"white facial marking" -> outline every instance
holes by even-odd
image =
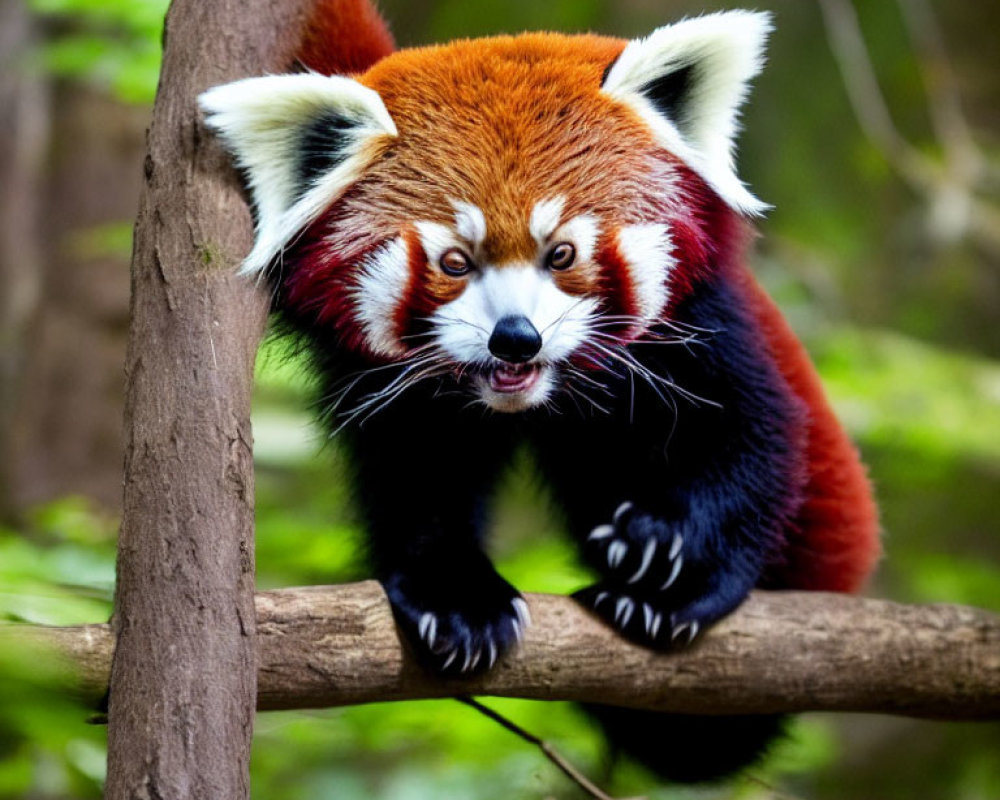
[[[728,204],[740,212],[758,215],[769,207],[750,193],[735,174],[733,152],[740,108],[748,92],[748,82],[762,69],[765,40],[772,27],[769,14],[745,11],[727,11],[693,18],[660,28],[647,37],[630,41],[610,70],[602,88],[604,92],[632,107],[648,125],[665,147],[682,159],[709,183]],[[643,89],[653,81],[692,66],[692,87],[680,101],[683,105],[671,120],[643,95]]]
[[[542,362],[554,362],[570,354],[580,343],[587,332],[588,322],[598,303],[594,299],[573,297],[558,289],[549,275],[532,265],[498,267],[487,267],[474,277],[459,297],[441,306],[432,317],[438,333],[438,342],[456,361],[486,363],[492,360],[487,344],[496,323],[506,315],[522,315],[527,317],[542,336],[543,346],[535,360]]]
[[[437,223],[425,221],[420,221],[415,223],[422,247],[429,262],[436,263],[447,250],[457,247],[465,248],[452,230],[447,226]]]
[[[620,253],[628,264],[641,317],[646,322],[651,322],[660,316],[668,299],[667,277],[677,262],[672,255],[672,243],[667,225],[651,223],[626,226],[618,231],[618,245]]]
[[[570,220],[553,231],[550,238],[554,242],[569,241],[575,246],[577,252],[576,263],[588,263],[593,259],[597,241],[599,236],[599,224],[597,218],[592,215],[581,215]]]
[[[532,236],[541,248],[559,225],[565,201],[564,197],[558,196],[554,198],[537,202],[534,206],[530,216],[529,230]]]
[[[394,317],[402,295],[402,291],[409,281],[408,249],[402,237],[397,237],[367,257],[361,265],[359,281],[355,293],[358,319],[364,331],[368,343],[373,352],[385,355],[399,355],[403,350],[395,329]]]
[[[451,201],[456,211],[456,229],[458,236],[465,240],[475,249],[481,246],[486,236],[487,229],[484,215],[481,209],[474,204],[461,201]]]
[[[492,390],[486,381],[479,386],[480,399],[492,409],[509,412],[520,411],[544,401],[553,388],[550,364],[560,361],[577,349],[587,335],[598,304],[595,299],[568,295],[556,286],[550,274],[533,264],[484,268],[473,275],[460,297],[439,307],[431,317],[438,345],[457,363],[487,365],[496,361],[488,349],[488,341],[498,321],[506,315],[522,315],[528,318],[542,337],[542,348],[532,361],[544,365],[541,376],[525,394],[500,393]]]

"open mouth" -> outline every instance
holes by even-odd
[[[488,369],[487,378],[491,389],[495,392],[502,394],[515,394],[527,392],[533,388],[541,376],[541,365],[536,363],[522,364],[516,364],[505,362],[500,362]]]

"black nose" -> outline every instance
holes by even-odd
[[[529,360],[538,353],[542,345],[542,337],[528,318],[522,315],[508,315],[503,317],[497,322],[488,344],[490,352],[498,358],[511,363],[522,363]]]

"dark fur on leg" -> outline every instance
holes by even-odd
[[[585,710],[598,721],[616,752],[629,756],[667,780],[682,783],[693,783],[719,780],[759,761],[768,751],[774,740],[784,733],[787,717],[779,715],[712,716],[669,714],[592,704],[584,706]]]

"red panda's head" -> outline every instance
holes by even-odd
[[[371,360],[432,365],[429,374],[446,368],[493,410],[518,411],[546,402],[566,373],[602,363],[601,353],[636,340],[661,324],[701,271],[710,269],[732,218],[764,209],[735,175],[732,150],[739,110],[750,78],[759,71],[770,19],[761,13],[727,12],[683,21],[637,41],[541,34],[468,41],[394,53],[355,78],[306,74],[254,78],[211,89],[200,102],[245,171],[257,211],[257,238],[241,272],[273,275],[285,305]]]

